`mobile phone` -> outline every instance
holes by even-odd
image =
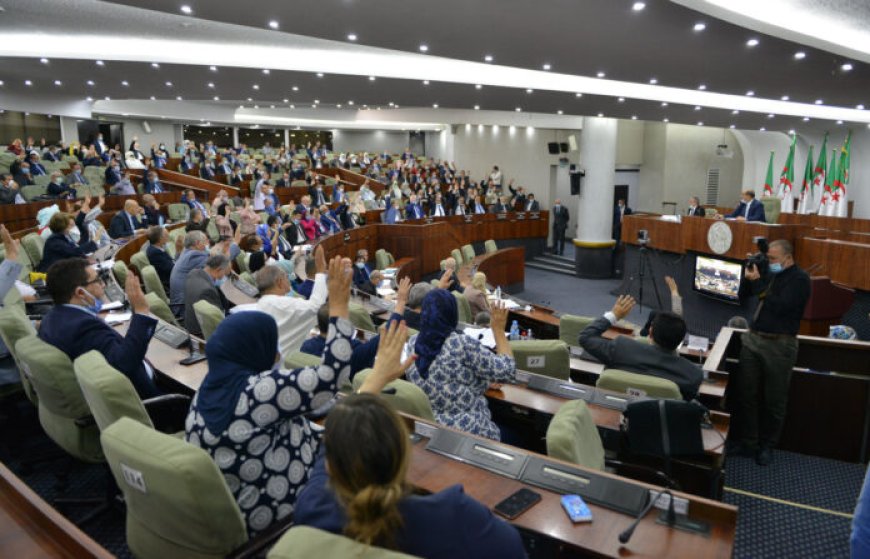
[[[561,497],[561,504],[569,518],[574,522],[592,522],[592,515],[590,510],[580,495],[565,495]]]
[[[499,503],[494,508],[495,512],[509,520],[513,520],[530,508],[542,499],[541,495],[527,488],[522,488]]]

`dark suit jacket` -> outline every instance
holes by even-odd
[[[141,314],[134,314],[129,326],[126,336],[122,336],[102,320],[85,311],[63,305],[56,305],[46,314],[41,323],[39,333],[41,339],[61,350],[72,360],[89,351],[96,350],[102,354],[110,365],[121,372],[131,380],[141,398],[147,398],[155,396],[160,393],[147,373],[143,361],[151,338],[157,323],[156,319]]]
[[[125,237],[131,237],[134,233],[135,229],[140,229],[144,227],[142,223],[134,217],[132,217],[133,225],[134,226],[131,230],[128,214],[124,211],[120,211],[111,218],[108,234],[114,239]]]
[[[54,233],[46,240],[43,252],[43,257],[38,266],[37,271],[42,272],[46,272],[51,265],[57,261],[69,258],[85,258],[88,252],[92,252],[97,249],[94,244],[89,242],[84,245],[77,245],[69,241],[65,235],[58,233]]]
[[[405,213],[406,219],[414,219],[421,218],[426,214],[423,210],[418,204],[408,203],[405,207]]]
[[[292,224],[285,231],[285,238],[289,241],[291,245],[301,245],[309,243],[301,224]]]
[[[34,180],[33,180],[31,175],[22,173],[18,173],[13,177],[16,183],[21,187],[35,184]]]
[[[700,367],[681,357],[678,353],[668,351],[653,344],[643,342],[624,336],[619,336],[613,340],[607,340],[601,336],[611,325],[607,318],[601,316],[579,334],[579,344],[607,367],[641,374],[645,374],[673,381],[677,384],[684,399],[691,400],[697,395],[699,387],[703,379],[703,373]]]
[[[749,212],[747,217],[746,210],[746,203],[742,201],[739,204],[732,213],[725,216],[733,218],[746,216],[746,221],[758,221],[765,222],[766,220],[764,208],[763,204],[758,199],[753,199],[750,203]]]
[[[227,301],[222,293],[214,284],[213,280],[204,269],[196,269],[189,273],[185,282],[185,327],[192,335],[202,337],[202,329],[196,318],[194,304],[201,300],[205,300],[225,312],[227,308]]]
[[[370,283],[370,278],[371,270],[367,264],[364,268],[360,268],[354,265],[353,270],[353,284],[358,287],[362,287],[366,283]]]
[[[539,201],[536,200],[529,202],[528,201],[524,204],[523,209],[525,211],[539,211],[540,207],[538,202]]]
[[[312,207],[318,207],[318,208],[322,205],[329,203],[329,198],[324,190],[318,192],[316,187],[309,187],[308,192],[311,197],[312,203]]]
[[[120,170],[116,173],[112,167],[107,167],[104,173],[105,184],[112,186],[116,184],[121,181],[122,177],[121,178]]]
[[[71,194],[75,195],[76,191],[66,184],[62,184],[58,185],[53,182],[48,184],[47,193],[52,196],[58,197],[67,194]]]
[[[506,205],[505,205],[500,202],[495,203],[492,207],[491,205],[490,213],[496,214],[500,213],[504,213],[510,210],[509,209]]]
[[[160,211],[149,206],[144,206],[144,215],[142,221],[145,226],[149,227],[155,225],[161,225],[166,222],[166,218]]]
[[[174,266],[174,260],[166,251],[150,245],[146,250],[146,255],[150,264],[154,267],[163,285],[168,297],[170,290],[170,279],[172,270]]]
[[[154,182],[151,181],[147,178],[145,178],[142,183],[144,193],[151,194],[155,193],[155,186],[158,185],[160,189],[159,192],[166,192],[167,190],[163,185],[159,183],[159,180]]]
[[[690,216],[705,217],[706,212],[704,208],[700,206],[698,206],[692,210],[691,207],[688,211],[687,215]]]

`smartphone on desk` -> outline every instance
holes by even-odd
[[[527,488],[522,488],[504,500],[497,504],[494,508],[495,512],[509,520],[513,520],[519,516],[541,500],[541,495]]]

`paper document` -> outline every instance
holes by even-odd
[[[111,313],[105,316],[105,322],[110,325],[114,325],[129,321],[132,317],[133,312],[125,312],[121,313]]]
[[[479,341],[484,346],[488,348],[495,348],[496,344],[493,332],[491,328],[478,328],[468,327],[463,329],[463,333],[471,338]]]
[[[690,350],[695,350],[701,352],[707,351],[709,344],[709,339],[705,337],[689,335],[688,340],[687,348]]]
[[[111,302],[106,303],[100,308],[103,310],[109,311],[121,308],[123,307],[123,302],[119,301],[113,301]]]

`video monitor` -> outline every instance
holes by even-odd
[[[739,290],[743,274],[743,263],[705,256],[697,255],[696,258],[693,288],[700,293],[715,298],[731,303],[739,304]]]

